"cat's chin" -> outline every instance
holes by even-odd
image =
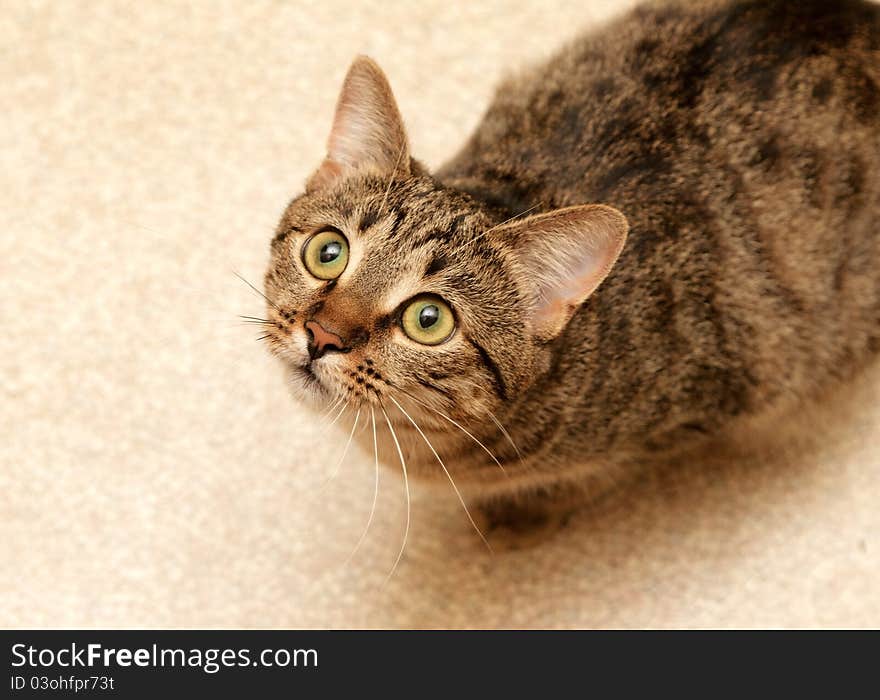
[[[309,365],[298,365],[285,363],[285,368],[290,388],[296,399],[314,408],[320,408],[327,405],[333,395],[321,381],[312,371]]]

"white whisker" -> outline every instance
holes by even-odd
[[[494,454],[490,451],[488,447],[460,424],[443,412],[436,409],[424,402],[420,400],[405,390],[399,389],[407,396],[421,405],[425,408],[434,412],[455,426],[465,434],[487,453],[490,457],[505,474],[507,473],[504,467]]]
[[[391,422],[384,407],[381,403],[380,407],[387,423],[398,453],[402,468],[406,495],[406,523],[403,541],[400,550],[392,568],[386,579],[386,584],[393,575],[403,555],[407,542],[410,527],[411,513],[411,506],[407,472],[405,460],[399,443]]]
[[[541,206],[544,203],[540,202],[494,226],[473,238],[467,243],[473,243],[487,235],[493,231],[518,218],[524,216],[535,209]]]
[[[328,429],[334,425],[343,413],[349,406],[346,401],[341,407],[339,411],[332,420],[325,428]]]
[[[372,504],[366,525],[356,545],[346,560],[344,565],[347,566],[359,549],[366,537],[373,519],[378,499],[379,481],[379,471],[378,449],[375,414],[372,404],[370,408],[374,450],[374,465],[375,469],[374,492]]]
[[[450,482],[470,522],[490,552],[493,550],[490,545],[472,517],[466,504],[451,475],[443,461],[419,426],[395,399],[389,395],[388,397],[397,407],[415,428],[420,435],[424,440],[442,468]]]
[[[328,419],[331,413],[344,401],[344,397],[339,397],[334,401],[327,407],[323,410],[319,416],[319,422],[322,422]]]
[[[523,457],[521,453],[510,435],[506,429],[491,411],[486,411],[492,420],[496,425],[508,441],[513,448],[520,460],[523,460]]]
[[[356,428],[358,424],[361,409],[358,408],[353,425],[341,456],[337,462],[331,474],[324,482],[321,487],[321,489],[325,488],[336,476],[346,456],[355,433]]]
[[[276,310],[280,311],[279,307],[272,301],[261,291],[250,282],[237,272],[238,271],[233,270],[232,273],[252,290],[267,302],[270,306]]]

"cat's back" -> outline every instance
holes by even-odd
[[[631,226],[627,244],[608,278],[577,312],[554,349],[555,371],[537,383],[522,405],[577,404],[565,429],[552,411],[527,411],[522,430],[543,441],[551,431],[564,430],[574,450],[634,438],[662,444],[682,426],[711,432],[731,417],[760,411],[781,397],[807,396],[880,349],[880,70],[880,5],[856,0],[728,0],[708,2],[651,2],[573,42],[550,62],[516,76],[502,85],[476,133],[440,176],[510,214],[589,202],[610,204],[626,214]],[[614,431],[592,428],[606,423],[614,415]]]
[[[648,2],[571,43],[549,62],[513,76],[501,85],[483,120],[463,151],[441,171],[441,176],[473,182],[480,196],[487,196],[508,211],[540,203],[545,208],[586,201],[624,200],[620,188],[638,187],[644,200],[644,187],[705,164],[708,151],[723,151],[726,162],[770,166],[784,156],[785,138],[797,142],[808,133],[841,136],[843,127],[858,131],[852,141],[863,139],[862,132],[880,128],[880,5],[863,0],[708,0]],[[496,185],[491,193],[479,188],[487,180]]]

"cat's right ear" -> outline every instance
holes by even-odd
[[[358,56],[350,67],[345,79],[338,99],[332,128],[328,141],[326,159],[307,182],[306,190],[310,192],[324,188],[357,171],[372,170],[384,173],[397,172],[407,174],[410,168],[409,148],[401,116],[388,81],[380,67],[371,59],[365,56]]]
[[[512,252],[523,287],[527,294],[532,332],[539,340],[550,340],[560,333],[578,307],[590,296],[609,273],[623,248],[629,229],[628,221],[620,211],[606,205],[579,205],[532,216],[493,228],[491,234],[503,246]]]

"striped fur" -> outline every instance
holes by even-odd
[[[317,379],[365,405],[404,390],[462,422],[507,465],[503,476],[480,447],[429,411],[408,403],[457,479],[476,497],[533,493],[556,499],[562,484],[601,479],[602,470],[676,452],[725,433],[738,420],[792,409],[859,369],[880,350],[880,8],[857,0],[740,0],[720,2],[649,3],[570,44],[549,62],[519,73],[501,85],[481,124],[457,156],[431,175],[406,153],[404,168],[356,171],[291,202],[275,237],[265,291],[277,308],[301,310],[331,299],[340,314],[360,314],[368,340]],[[564,207],[597,202],[608,204],[627,216],[629,239],[610,274],[554,339],[540,338],[530,331],[527,270],[518,265],[514,237],[485,232],[526,210],[529,217]],[[400,341],[393,310],[374,306],[399,280],[411,277],[448,299],[457,313],[460,331],[449,346],[418,348]],[[333,289],[307,283],[296,263],[297,242],[315,227],[330,223],[360,242],[359,268]],[[443,478],[433,457],[402,417],[394,424],[405,435],[413,472],[426,478]],[[372,393],[358,390],[367,358],[382,374]],[[520,461],[489,412],[506,427],[523,457]],[[299,314],[279,341],[294,345]],[[280,345],[275,350],[290,361],[297,351]],[[381,457],[394,465],[395,453],[385,444]]]

